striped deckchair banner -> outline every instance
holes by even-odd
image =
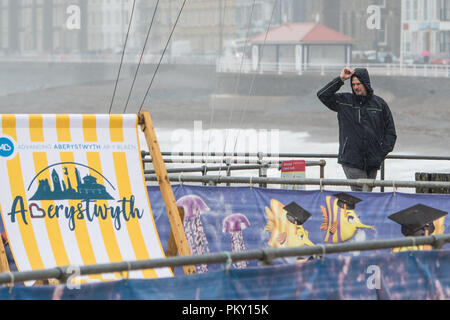
[[[1,180],[0,211],[15,261],[19,271],[34,270],[70,265],[74,266],[158,258],[164,257],[164,252],[155,226],[143,173],[138,133],[138,115],[1,115],[0,128],[0,174]],[[169,268],[130,271],[129,278],[152,278],[174,276]],[[119,279],[122,274],[110,274],[78,277],[80,282]]]

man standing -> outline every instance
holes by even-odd
[[[381,98],[373,94],[368,71],[362,68],[351,69],[346,67],[341,72],[340,76],[335,78],[317,93],[318,98],[330,109],[337,112],[339,131],[339,150],[338,161],[342,166],[347,179],[375,179],[378,171],[387,154],[393,150],[396,140],[396,134],[395,127],[391,112],[386,102]],[[337,93],[347,79],[351,79],[352,93]],[[352,186],[352,191],[362,191],[362,187]]]

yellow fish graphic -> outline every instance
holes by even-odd
[[[343,207],[338,206],[338,198],[330,196],[326,196],[326,208],[322,206],[321,207],[322,214],[324,219],[321,225],[320,230],[327,230],[324,241],[326,243],[339,243],[344,242],[352,238],[356,234],[357,229],[361,228],[374,229],[374,227],[363,224],[359,219],[353,209],[348,209],[344,203]]]
[[[264,230],[271,233],[268,245],[275,248],[285,247],[308,246],[315,246],[309,239],[309,232],[300,224],[291,223],[286,216],[287,212],[283,209],[284,205],[276,199],[271,199],[270,204],[270,210],[266,205],[265,209],[268,220]]]

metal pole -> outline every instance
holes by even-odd
[[[450,242],[450,234],[444,234],[442,235],[436,235],[416,237],[409,237],[385,240],[376,240],[361,242],[330,244],[322,244],[309,247],[305,246],[301,247],[279,248],[264,248],[238,252],[229,252],[211,253],[200,255],[180,256],[156,259],[112,263],[81,266],[79,268],[79,275],[97,274],[147,269],[184,266],[188,265],[225,263],[230,261],[257,260],[264,261],[267,265],[274,259],[283,257],[323,255],[342,252],[374,250],[422,245],[431,245],[434,247],[439,247],[446,243]],[[48,269],[18,272],[10,272],[0,273],[0,284],[10,284],[13,282],[22,282],[26,281],[52,279],[64,280],[73,274],[69,270],[74,269],[67,266]]]
[[[207,174],[207,172],[208,170],[206,165],[205,164],[202,168],[202,176],[206,176]],[[203,185],[207,185],[204,181]]]
[[[267,177],[267,167],[265,167],[261,166],[259,169],[259,177]],[[263,153],[258,153],[258,163],[261,164],[263,163],[263,157],[264,157]],[[262,182],[259,186],[262,188],[267,188],[267,184],[263,183]]]
[[[235,166],[231,165],[221,166],[217,166],[209,167],[205,165],[200,167],[191,167],[169,168],[167,170],[168,173],[176,173],[197,172],[201,172],[203,176],[207,176],[207,172],[216,171],[220,171],[227,170],[227,176],[229,176],[228,172],[234,170],[254,170],[264,168],[266,169],[271,167],[278,168],[278,165],[276,166],[265,164],[261,165],[237,165]],[[154,174],[156,170],[144,170],[144,174]]]
[[[335,159],[339,155],[335,154],[312,154],[290,153],[278,153],[274,154],[268,153],[241,153],[237,152],[231,153],[214,153],[208,153],[212,157],[222,157],[226,156],[231,157],[252,157],[259,158],[263,156],[270,158],[331,158]],[[430,155],[432,156],[416,155],[399,155],[391,154],[386,157],[386,159],[405,160],[427,160],[446,161],[450,161],[450,156],[438,156]],[[181,153],[166,152],[162,152],[163,155],[168,156],[188,156],[192,157],[199,156],[204,156],[204,153],[200,152]],[[164,161],[168,163],[183,163],[187,162],[192,163],[196,163],[196,159],[191,159],[187,161],[178,159],[165,159]],[[238,163],[255,164],[259,162],[257,161],[246,159],[244,160],[235,159],[226,163]],[[306,166],[319,165],[321,166],[320,171],[320,178],[324,180],[324,167],[320,163],[321,159],[318,163],[306,162]],[[385,177],[386,165],[385,160],[381,166],[381,180],[384,181]],[[144,157],[150,153],[142,151],[143,163],[151,162],[151,159],[144,159]],[[386,185],[379,185],[381,192],[384,192],[386,186],[393,186],[393,182],[390,182]],[[268,159],[266,163],[281,163],[281,160],[275,160]],[[212,162],[220,162],[216,160],[212,160]],[[395,186],[399,186],[395,181]]]
[[[320,169],[320,178],[323,179],[325,178],[325,174],[324,170],[325,170],[326,161],[325,160],[321,160],[319,161]]]
[[[212,157],[252,157],[257,158],[261,155],[265,158],[269,157],[282,158],[337,158],[339,154],[319,153],[260,153],[241,153],[237,152],[231,153],[212,152],[207,154]],[[392,154],[386,155],[386,159],[395,159],[399,160],[403,159],[412,160],[446,160],[450,161],[450,156],[421,155],[412,155]],[[163,156],[180,157],[182,156],[187,157],[205,157],[204,153],[200,152],[181,152],[177,153],[173,152],[163,152],[161,153]],[[144,151],[145,156],[150,154],[148,152]]]
[[[227,166],[226,175],[229,177],[231,177],[231,167],[232,167],[229,160],[231,159],[227,158],[226,168]],[[227,183],[227,186],[230,186],[230,183]]]
[[[432,188],[450,188],[450,181],[396,181],[390,180],[386,181],[369,179],[302,179],[290,179],[274,178],[270,177],[266,178],[256,177],[239,177],[213,176],[182,176],[169,175],[169,180],[172,181],[195,182],[203,182],[205,181],[217,184],[222,183],[248,184],[253,183],[258,184],[262,183],[271,184],[284,184],[307,185],[322,185],[343,186],[378,187],[413,188],[419,187]],[[145,175],[145,181],[156,181],[156,176],[152,175]]]
[[[145,157],[147,154],[147,152],[145,151],[141,151],[141,157],[142,167],[145,171],[145,164],[146,162],[145,159],[146,161]]]
[[[225,164],[242,164],[255,165],[260,164],[259,160],[237,159],[232,159],[229,158],[225,159],[209,159],[207,163],[214,164],[220,163]],[[184,164],[191,163],[189,164],[198,163],[205,163],[203,159],[169,159],[165,158],[164,161],[165,163],[172,164],[177,163]],[[319,166],[327,164],[323,162],[323,160],[319,161],[305,161],[305,166],[309,167],[310,166]],[[267,160],[264,164],[270,165],[274,165],[281,164],[283,160]],[[152,163],[152,159],[144,159],[142,163]]]

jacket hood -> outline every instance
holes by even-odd
[[[363,68],[355,68],[354,70],[354,74],[351,79],[356,76],[364,86],[365,87],[367,92],[367,96],[369,97],[373,95],[373,90],[371,86],[369,73],[368,73],[367,69]],[[352,86],[352,91],[354,95],[355,93]]]

